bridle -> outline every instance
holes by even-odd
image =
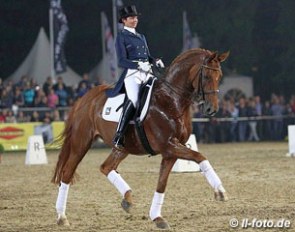
[[[199,82],[197,91],[196,88],[192,94],[194,99],[196,99],[196,100],[199,105],[204,103],[205,101],[205,95],[213,94],[217,94],[221,91],[218,89],[205,91],[204,88],[203,83],[204,77],[205,79],[204,69],[208,69],[210,70],[217,71],[221,72],[221,68],[219,67],[217,68],[206,65],[208,64],[203,64],[206,62],[204,60],[204,62],[201,66],[198,72],[199,73]]]
[[[199,81],[198,88],[193,90],[193,92],[188,91],[188,89],[184,89],[176,86],[173,86],[168,82],[163,79],[162,80],[171,91],[180,96],[182,96],[187,93],[190,92],[189,96],[187,96],[188,105],[197,102],[198,106],[205,103],[205,95],[213,94],[217,94],[221,91],[218,89],[205,91],[204,88],[203,84],[205,76],[204,69],[207,69],[221,72],[221,68],[219,66],[218,68],[212,67],[207,65],[207,60],[204,60],[203,64],[200,67],[197,73],[198,78],[199,76]]]

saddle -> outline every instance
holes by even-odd
[[[129,122],[134,124],[139,138],[143,146],[147,153],[153,155],[157,155],[151,147],[148,140],[142,124],[147,114],[150,104],[151,97],[154,84],[157,78],[151,77],[145,84],[141,86],[139,93],[139,99],[138,104],[136,108],[134,119]],[[123,108],[124,102],[127,97],[125,93],[119,95],[115,97],[108,98],[103,108],[102,114],[102,118],[107,121],[119,122],[120,118]]]
[[[156,154],[151,147],[149,143],[142,123],[146,117],[149,107],[152,94],[152,90],[155,82],[157,78],[151,77],[145,84],[141,86],[139,93],[139,99],[135,114],[134,119],[129,122],[131,124],[135,124],[135,128],[143,146],[147,152],[152,155],[156,155]],[[115,97],[108,98],[103,108],[102,116],[104,120],[116,122],[119,122],[120,118],[123,108],[124,102],[127,98],[126,94],[120,94]]]
[[[136,108],[135,118],[130,123],[134,124],[136,120],[137,121],[143,122],[147,114],[150,103],[151,95],[152,95],[152,91],[156,78],[153,77],[148,80],[145,84],[141,86],[139,93],[139,99],[138,104]],[[102,114],[102,118],[107,121],[118,122],[119,122],[125,100],[127,97],[125,93],[124,93],[117,95],[118,96],[108,98],[103,108]]]

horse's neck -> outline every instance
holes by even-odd
[[[170,115],[174,116],[178,118],[189,113],[191,104],[190,93],[185,91],[189,89],[186,85],[182,84],[176,80],[175,79],[173,80],[166,80],[162,81],[157,85],[156,92],[155,91],[157,102],[158,100],[157,105],[163,108],[162,110],[166,112]]]

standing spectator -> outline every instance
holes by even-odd
[[[238,109],[235,105],[235,103],[232,99],[229,103],[229,111],[231,116],[233,120],[231,121],[230,130],[230,141],[232,142],[236,142],[238,139],[238,123],[237,119],[239,114],[239,110]]]
[[[54,89],[50,89],[49,94],[47,97],[47,106],[51,108],[56,108],[56,107],[58,104],[58,96],[55,94]]]
[[[220,133],[220,142],[226,142],[230,141],[230,122],[226,121],[221,121],[223,122],[218,122],[218,129]],[[231,116],[230,112],[229,111],[229,102],[226,100],[222,100],[220,108],[216,116],[216,117],[223,118],[230,118]]]
[[[32,88],[36,90],[36,91],[40,89],[40,87],[35,79],[31,78],[30,80],[30,84]]]
[[[68,95],[67,105],[70,106],[72,106],[72,104],[75,100],[77,98],[76,95],[77,94],[76,89],[72,86],[68,86],[66,90]]]
[[[204,123],[202,122],[193,122],[193,132],[195,135],[198,143],[199,142],[203,142],[204,138]],[[202,114],[199,109],[199,107],[194,105],[193,112],[193,118],[199,119],[197,118],[202,118]]]
[[[0,80],[0,97],[2,93],[2,91],[4,88],[3,81],[1,77]]]
[[[40,117],[38,111],[34,111],[32,114],[30,121],[31,122],[40,122]]]
[[[273,121],[273,130],[272,132],[274,141],[275,140],[280,140],[282,139],[283,129],[283,120],[284,106],[280,103],[280,99],[278,97],[274,97],[273,100],[273,102],[271,108],[271,112],[273,116],[277,116],[276,117]]]
[[[5,121],[7,123],[16,123],[16,117],[14,115],[12,110],[9,110],[8,109],[7,114]]]
[[[0,110],[0,123],[5,123],[6,119],[6,116],[7,112],[4,108],[1,112]]]
[[[4,109],[2,108],[7,108],[11,109],[13,102],[13,96],[11,90],[10,92],[10,87],[7,87],[2,90],[1,99],[1,108]]]
[[[270,119],[266,119],[264,120],[263,121],[263,134],[262,132],[263,137],[261,137],[265,140],[271,140],[272,138],[272,120]],[[267,100],[264,104],[262,111],[262,115],[265,116],[270,116],[272,115],[271,106],[270,102],[268,101]]]
[[[47,96],[43,96],[41,99],[41,101],[36,104],[35,107],[48,107],[48,103]]]
[[[294,116],[295,114],[295,95],[292,95],[290,99],[290,103],[289,101],[291,112]]]
[[[90,82],[88,73],[84,73],[81,81],[79,82],[78,87],[79,89],[82,85],[82,83],[85,83],[87,88],[90,89],[91,87],[91,82]]]
[[[33,89],[29,81],[27,81],[25,85],[25,87],[23,91],[24,101],[25,104],[23,105],[26,107],[33,107],[34,103],[35,92],[34,87]]]
[[[238,125],[239,141],[243,142],[244,141],[246,140],[247,126],[248,125],[247,121],[246,121],[242,119],[242,120],[239,121]],[[243,97],[239,99],[239,103],[238,107],[239,117],[247,117],[247,114],[246,99]]]
[[[82,82],[81,85],[77,90],[77,98],[81,98],[88,90],[87,86],[85,82]]]
[[[254,139],[255,141],[259,141],[259,138],[257,132],[257,121],[254,119],[250,119],[248,123],[249,127],[249,134],[248,141],[252,141]],[[248,106],[247,110],[248,112],[248,117],[254,117],[258,116],[256,105],[256,103],[254,99],[250,98],[248,102]]]
[[[50,124],[53,120],[51,112],[47,112],[49,111],[45,112],[45,116],[42,118],[41,119],[42,122],[45,123]]]
[[[63,85],[63,89],[65,89],[66,91],[67,87],[66,84],[64,82],[62,77],[60,76],[59,75],[57,79],[57,83],[55,83],[53,87],[54,91],[57,91],[59,85]]]
[[[18,111],[18,113],[16,117],[16,121],[19,123],[28,122],[30,121],[30,117],[29,117],[22,111]]]
[[[53,81],[51,76],[48,76],[45,82],[46,83],[44,83],[42,88],[46,96],[49,94],[49,91],[52,87],[53,89]]]
[[[262,116],[263,103],[262,105],[260,96],[256,95],[258,96],[255,96],[254,101],[255,99],[255,106],[257,114],[257,116]],[[262,120],[258,120],[257,123],[257,132],[259,137],[261,137],[263,132],[262,133],[263,128],[262,130],[263,123]]]
[[[42,88],[37,88],[36,93],[34,100],[34,106],[37,107],[42,107],[42,101],[44,96],[45,98],[45,93]]]
[[[14,96],[13,97],[13,104],[19,107],[23,107],[24,105],[24,98],[22,93],[20,87],[16,87]]]
[[[64,107],[68,105],[67,101],[68,99],[68,94],[65,88],[64,89],[64,85],[60,84],[58,84],[57,90],[55,92],[58,97],[59,103],[58,105]]]
[[[21,90],[24,90],[28,81],[29,81],[27,76],[25,75],[23,75],[19,81],[15,84],[15,87],[17,87]]]
[[[55,121],[63,121],[61,119],[59,110],[55,109],[52,114],[52,120]]]

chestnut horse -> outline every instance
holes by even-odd
[[[191,114],[191,105],[195,102],[199,104],[204,115],[213,116],[218,110],[218,100],[219,84],[222,74],[220,64],[228,57],[229,52],[221,54],[202,49],[192,49],[178,56],[167,69],[164,77],[156,81],[153,92],[148,113],[143,123],[144,128],[150,146],[156,154],[161,154],[162,158],[157,186],[151,206],[149,215],[158,228],[167,229],[170,224],[161,216],[161,209],[164,202],[164,194],[167,183],[168,177],[174,164],[178,158],[197,162],[206,179],[214,190],[216,200],[227,200],[226,192],[222,185],[221,181],[207,159],[199,152],[189,149],[185,145],[192,131]],[[74,179],[75,170],[91,146],[92,142],[99,137],[108,145],[112,147],[112,139],[115,133],[117,123],[106,121],[102,118],[102,110],[107,99],[106,92],[109,86],[104,85],[93,88],[74,104],[70,112],[62,136],[62,145],[52,182],[60,185],[56,205],[58,217],[57,221],[58,225],[69,225],[65,212],[69,188]],[[118,165],[130,154],[143,156],[146,152],[138,136],[134,125],[130,124],[125,134],[125,149],[121,151],[112,148],[111,153],[101,166],[100,170],[118,190],[123,198],[121,205],[126,212],[130,212],[133,205],[131,188],[117,171]]]

